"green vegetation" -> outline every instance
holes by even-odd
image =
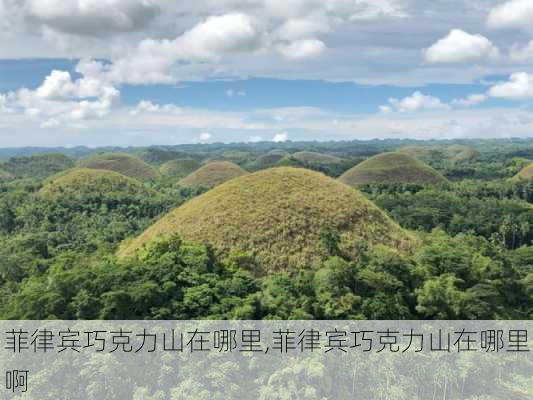
[[[178,159],[169,161],[165,163],[161,166],[159,170],[162,175],[165,176],[177,178],[183,178],[195,171],[201,167],[201,163],[196,160],[184,158],[185,159]]]
[[[129,177],[144,181],[152,180],[156,179],[159,175],[156,169],[139,159],[131,155],[124,153],[107,153],[90,157],[79,162],[79,166],[83,168],[106,170],[113,171]]]
[[[130,255],[145,244],[160,236],[166,236],[178,233],[185,239],[195,241],[207,241],[226,253],[233,249],[252,253],[264,269],[271,271],[296,269],[313,263],[327,256],[321,238],[328,229],[339,237],[331,238],[335,243],[331,245],[351,259],[357,258],[360,243],[370,246],[377,244],[387,244],[397,248],[405,247],[410,241],[409,235],[404,232],[384,214],[355,190],[319,173],[302,169],[286,168],[275,168],[234,179],[190,201],[170,213],[121,250],[121,255]]]
[[[183,179],[179,181],[179,185],[190,188],[198,188],[209,189],[214,187],[234,178],[247,174],[246,171],[237,165],[227,161],[214,161],[216,162],[211,162],[201,167]]]
[[[11,179],[14,177],[11,174],[5,171],[0,169],[0,182],[2,181],[6,181]]]
[[[444,141],[385,140],[323,143],[311,142],[188,145],[124,150],[142,156],[158,167],[170,160],[189,159],[198,161],[231,157],[240,165],[251,166],[258,158],[276,153],[301,168],[274,168],[249,175],[233,163],[240,176],[204,193],[202,188],[186,188],[176,184],[176,179],[158,175],[146,182],[110,170],[74,168],[74,160],[58,154],[36,155],[33,149],[2,149],[0,155],[8,159],[0,167],[12,177],[0,183],[0,318],[91,318],[138,319],[267,318],[488,319],[529,319],[533,317],[533,179],[512,179],[533,160],[533,139]],[[359,186],[360,192],[324,175],[303,168],[317,169],[332,177],[367,158],[399,148],[414,146],[430,149],[420,157],[450,181],[435,183],[372,182]],[[343,163],[317,167],[285,156],[304,151],[329,154],[341,159]],[[444,153],[447,147],[460,154],[465,145],[479,154],[456,163]],[[86,156],[103,150],[76,148],[63,151],[74,157]]]
[[[397,153],[386,153],[380,154],[362,162],[343,174],[339,179],[341,182],[354,187],[372,183],[403,183],[426,184],[434,184],[445,183],[446,179],[436,171],[427,165],[416,159],[406,154],[395,152]]]
[[[533,163],[532,163],[522,169],[514,178],[516,180],[533,180]]]
[[[41,179],[65,170],[74,166],[74,161],[70,158],[62,154],[52,154],[49,154],[18,157],[13,157],[4,162],[0,163],[0,169],[8,173],[13,177],[18,178],[32,178]]]
[[[340,158],[326,154],[323,154],[315,152],[305,151],[300,151],[302,152],[297,152],[291,155],[293,158],[305,164],[338,164],[342,162]]]

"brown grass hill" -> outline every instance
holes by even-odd
[[[520,172],[513,177],[513,180],[518,181],[529,180],[533,180],[533,163],[531,163],[520,171]]]
[[[459,163],[466,162],[474,160],[479,157],[480,153],[476,150],[464,145],[452,145],[445,148],[444,151],[450,161],[454,163]]]
[[[139,196],[148,196],[154,193],[139,181],[134,179],[112,171],[82,168],[78,168],[60,173],[47,179],[44,184],[39,193],[43,196],[52,199],[90,199],[125,198]]]
[[[227,181],[240,176],[248,174],[249,173],[236,164],[226,161],[214,161],[216,162],[211,162],[201,167],[177,183],[181,186],[192,188],[202,188],[209,189],[219,185]]]
[[[274,166],[285,157],[290,154],[282,150],[276,150],[276,149],[264,154],[259,156],[250,166],[250,170],[257,170],[272,167]]]
[[[106,153],[87,158],[80,161],[78,166],[82,168],[105,170],[113,171],[132,178],[142,181],[147,181],[156,179],[159,177],[159,173],[155,168],[136,157],[125,153]]]
[[[432,168],[421,161],[406,154],[396,152],[379,154],[366,160],[347,171],[339,177],[340,181],[348,185],[355,187],[367,184],[376,183],[409,183],[425,185],[426,184],[436,184],[448,182],[445,178]]]
[[[300,168],[283,167],[264,170],[231,180],[191,200],[170,212],[138,237],[123,244],[119,252],[120,257],[134,256],[138,249],[162,236],[179,235],[186,240],[211,243],[223,255],[236,249],[252,253],[262,272],[297,269],[311,266],[328,256],[323,232],[335,232],[338,237],[335,245],[343,255],[356,259],[362,247],[382,244],[400,249],[410,245],[412,238],[383,212],[356,190],[321,173]]]
[[[406,146],[401,148],[396,151],[399,153],[406,154],[412,157],[419,159],[425,159],[431,156],[432,152],[431,148],[420,146],[413,145],[411,146]]]
[[[201,163],[198,161],[193,159],[183,158],[169,161],[165,163],[161,166],[159,170],[162,175],[177,178],[183,178],[195,171],[201,167]]]

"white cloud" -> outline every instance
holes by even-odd
[[[226,92],[226,96],[230,98],[237,97],[244,97],[248,94],[244,91],[240,90],[228,89]]]
[[[517,63],[522,64],[529,63],[533,61],[533,40],[524,46],[516,44],[512,46],[509,54],[511,61]]]
[[[284,142],[288,140],[288,135],[286,132],[283,132],[275,134],[272,140],[272,141],[277,143],[282,142]]]
[[[488,97],[486,94],[471,94],[464,98],[454,99],[452,102],[453,105],[455,105],[467,107],[478,105],[486,101]]]
[[[393,111],[393,110],[402,113],[410,113],[425,110],[441,110],[448,109],[449,105],[445,104],[439,99],[429,95],[425,95],[417,91],[411,95],[402,99],[390,98],[388,105],[382,105],[380,109],[384,114]]]
[[[70,34],[94,36],[104,36],[116,32],[129,32],[139,30],[145,27],[159,12],[159,7],[150,0],[29,0],[27,7],[28,17],[54,30]]]
[[[203,142],[209,141],[212,137],[212,135],[211,134],[207,132],[204,132],[199,135],[199,140]]]
[[[491,41],[479,34],[473,35],[458,29],[452,29],[447,36],[439,40],[430,47],[424,51],[424,58],[426,62],[431,64],[438,63],[460,63],[479,62],[497,59],[499,55],[499,51],[497,47],[493,45]]]
[[[263,140],[262,136],[254,135],[250,136],[249,135],[248,142],[254,143],[261,142]]]
[[[326,49],[325,43],[317,39],[302,39],[291,42],[284,44],[279,44],[277,47],[278,52],[287,59],[292,60],[301,60],[319,57]]]
[[[514,73],[510,76],[509,81],[496,84],[490,88],[489,93],[490,96],[498,98],[521,99],[533,99],[533,75],[525,72],[520,72],[518,73]]]
[[[529,31],[533,31],[533,2],[530,0],[511,0],[497,6],[490,11],[487,21],[489,27],[498,29],[501,28],[520,28]]]

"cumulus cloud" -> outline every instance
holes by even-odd
[[[272,141],[277,143],[282,142],[284,142],[288,140],[288,134],[285,132],[282,132],[275,134],[272,140]]]
[[[502,82],[495,85],[490,88],[489,93],[490,96],[498,98],[521,99],[533,99],[533,75],[525,72],[520,72],[518,73],[513,73],[507,82]]]
[[[54,30],[76,35],[103,36],[118,32],[129,32],[139,30],[145,27],[159,12],[159,7],[150,0],[94,0],[90,1],[82,0],[29,0],[28,5],[28,17]]]
[[[205,142],[210,140],[212,137],[212,135],[211,134],[207,132],[204,132],[200,134],[199,139],[201,142]]]
[[[429,95],[425,95],[418,91],[415,91],[412,95],[402,99],[392,98],[388,100],[389,105],[382,105],[379,109],[384,113],[395,111],[402,113],[410,113],[425,110],[439,110],[448,109],[449,105],[445,104],[439,99]]]
[[[527,45],[522,45],[514,44],[511,48],[509,55],[512,62],[520,64],[525,63],[529,63],[533,61],[533,40],[526,44]]]
[[[487,21],[488,26],[495,29],[504,28],[518,28],[533,32],[533,2],[529,0],[511,0],[497,6],[490,11]]]
[[[478,105],[486,101],[488,97],[486,94],[471,94],[467,96],[468,97],[458,99],[454,99],[452,102],[453,105],[456,105],[465,107],[469,107],[473,106]]]
[[[301,39],[285,44],[281,44],[277,46],[277,49],[280,54],[287,59],[292,60],[302,60],[306,59],[315,58],[321,55],[325,51],[326,47],[325,43],[317,39]]]
[[[483,36],[478,34],[473,35],[459,29],[452,29],[447,36],[439,40],[424,51],[424,58],[426,62],[431,64],[436,63],[457,63],[480,62],[498,58],[499,54],[499,50],[493,43]]]

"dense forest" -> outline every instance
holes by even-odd
[[[364,142],[218,144],[119,149],[0,149],[0,318],[7,319],[491,319],[531,319],[533,315],[533,178],[524,173],[533,158],[533,140],[504,140],[438,141],[377,140]],[[319,231],[312,249],[321,256],[297,268],[265,268],[252,246],[220,249],[215,241],[185,238],[179,232],[156,235],[130,256],[120,256],[120,250],[166,214],[185,204],[199,204],[213,190],[213,202],[219,202],[226,184],[235,193],[242,191],[234,182],[261,184],[246,177],[276,167],[312,170],[329,177],[326,187],[342,191],[345,185],[384,212],[383,220],[399,226],[411,245],[403,247],[363,240],[346,244],[345,224],[334,213],[288,216],[305,220]],[[274,215],[256,224],[259,234],[252,238],[261,249],[269,228],[264,223],[281,224]],[[299,222],[288,222],[288,234],[300,238],[302,232],[291,231]],[[305,200],[308,186],[299,187],[298,198]],[[402,170],[393,171],[396,161],[384,162],[402,158]],[[285,190],[272,184],[264,190]],[[184,220],[195,213],[177,213]],[[394,157],[372,158],[390,152]],[[357,229],[371,229],[364,224]]]

